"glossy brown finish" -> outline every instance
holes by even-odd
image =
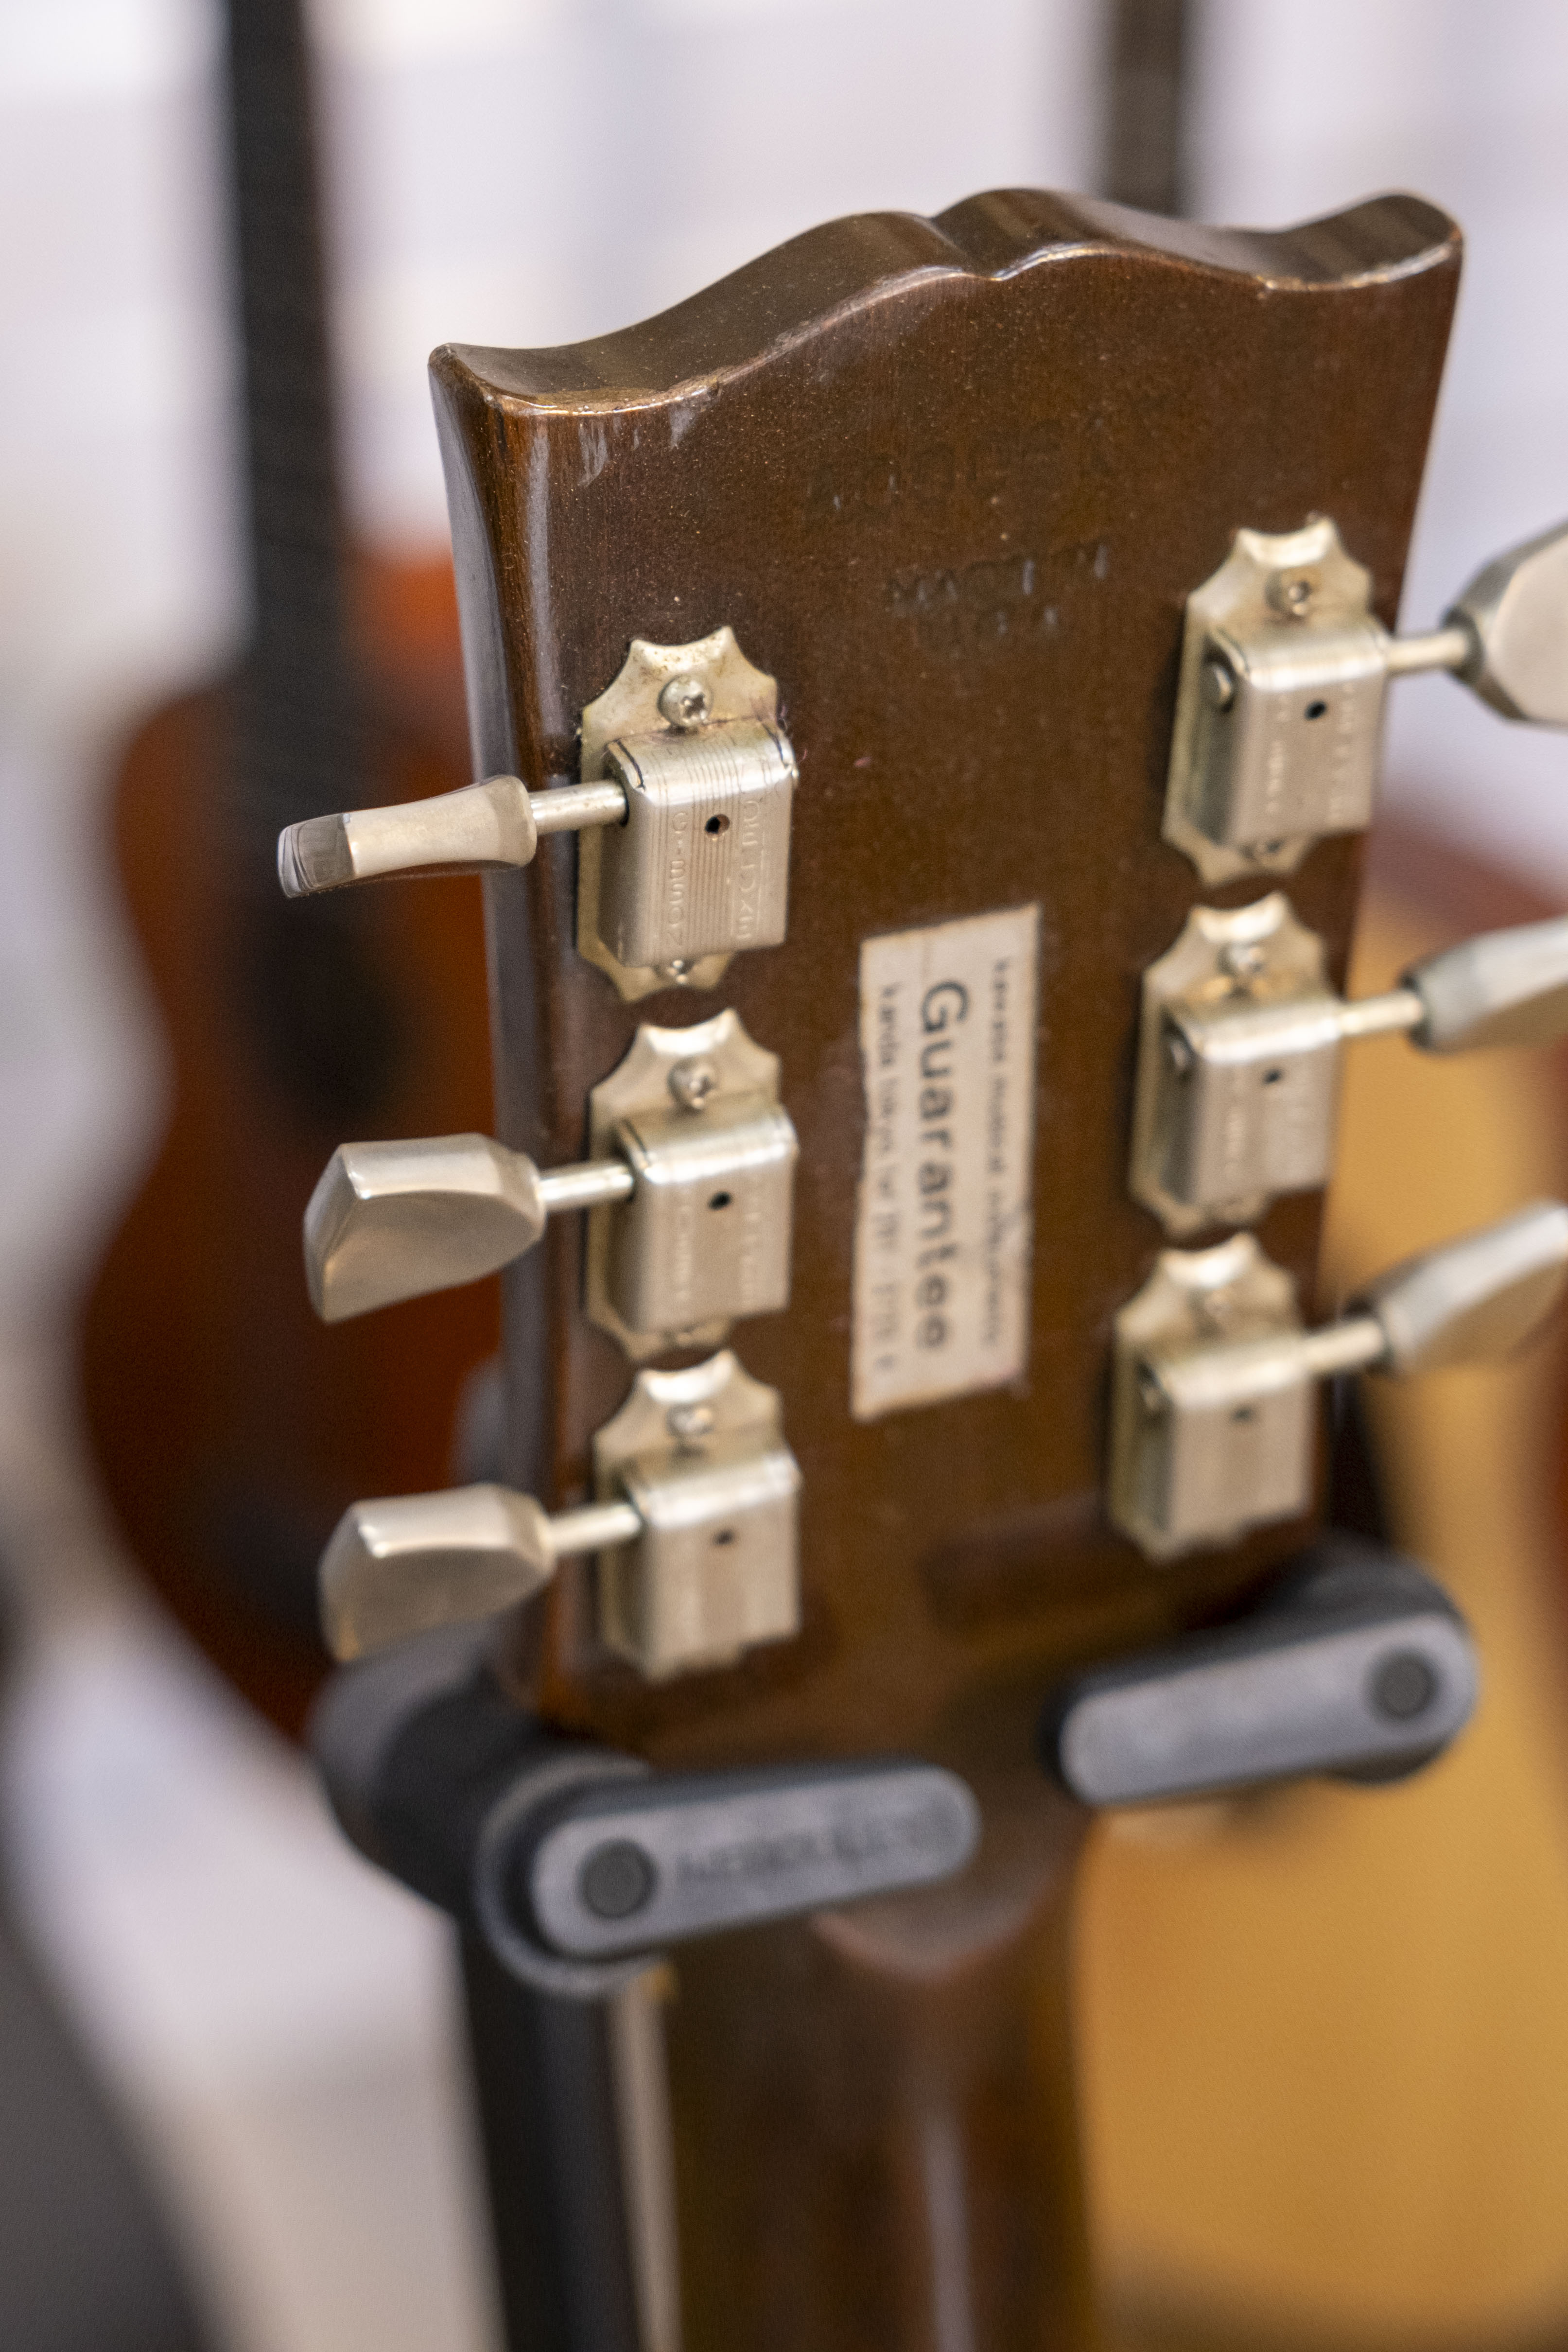
[[[258,1706],[295,1734],[328,1663],[315,1622],[314,1561],[338,1515],[356,1496],[443,1485],[449,1477],[454,1411],[466,1374],[498,1344],[495,1293],[483,1286],[329,1330],[311,1314],[302,1275],[300,1219],[321,1165],[343,1136],[280,1080],[258,1033],[234,948],[257,890],[225,810],[230,698],[216,690],[169,706],[141,729],[128,751],[114,802],[116,862],[168,1041],[174,1096],[161,1148],[83,1303],[80,1364],[88,1427],[110,1503],[136,1560],[196,1640]],[[485,1127],[490,1112],[485,1047],[485,978],[474,884],[437,893],[387,893],[368,912],[363,950],[395,1010],[401,1049],[374,1129],[386,1136]],[[456,635],[445,569],[363,567],[358,580],[363,654],[375,693],[370,780],[384,799],[416,796],[468,781],[455,699]]]
[[[501,1134],[549,1163],[580,1147],[586,1089],[619,1059],[640,1016],[680,1024],[728,1001],[784,1063],[784,1093],[802,1139],[792,1306],[738,1334],[747,1368],[783,1390],[787,1433],[805,1470],[805,1637],[740,1669],[650,1690],[593,1647],[583,1574],[564,1581],[544,1689],[554,1713],[667,1759],[938,1739],[946,1710],[988,1683],[1210,1605],[1301,1530],[1170,1574],[1150,1570],[1098,1513],[1109,1319],[1148,1272],[1158,1231],[1125,1196],[1128,1074],[1138,975],[1168,945],[1199,891],[1192,866],[1158,837],[1183,599],[1221,561],[1237,522],[1280,530],[1330,509],[1392,621],[1458,269],[1455,234],[1430,207],[1394,198],[1285,237],[1239,237],[1029,194],[982,197],[933,223],[875,216],[816,231],[646,328],[570,352],[439,353],[433,373],[465,493],[458,503],[459,583],[469,665],[479,765],[569,777],[575,712],[616,674],[632,634],[671,642],[731,621],[749,656],[774,674],[800,763],[787,943],[734,959],[719,994],[671,992],[628,1008],[569,945],[574,845],[548,841],[530,877],[490,885]],[[862,1129],[856,963],[862,937],[1033,900],[1044,908],[1032,1363],[1019,1389],[858,1425],[848,1415],[849,1258]],[[578,1234],[552,1232],[542,1327],[511,1332],[515,1437],[555,1504],[584,1491],[589,1438],[626,1390],[625,1360],[581,1315]],[[1294,902],[1343,966],[1359,844],[1321,845],[1290,885]],[[1310,1290],[1317,1202],[1277,1210],[1263,1237]]]
[[[989,1858],[960,1885],[911,1904],[868,1904],[813,1922],[715,1940],[682,1955],[669,2015],[688,2341],[696,2346],[746,2343],[763,2352],[830,2346],[945,2352],[954,2344],[1054,2347],[1094,2341],[1072,2092],[1067,1895],[1083,1818],[1061,1799],[1051,1807],[989,1811]]]
[[[1130,1071],[1139,974],[1173,939],[1200,887],[1159,831],[1183,606],[1244,524],[1279,531],[1330,511],[1392,624],[1456,286],[1458,235],[1430,206],[1396,196],[1283,236],[1220,233],[1042,194],[980,197],[933,221],[872,215],[816,231],[651,324],[567,352],[444,351],[432,363],[451,483],[477,764],[572,778],[576,713],[615,677],[633,635],[679,643],[726,623],[778,686],[799,761],[787,942],[733,961],[718,994],[668,992],[631,1008],[572,949],[574,846],[550,840],[529,875],[489,883],[500,1133],[546,1163],[579,1150],[587,1090],[618,1061],[639,1018],[680,1024],[728,1003],[784,1064],[784,1096],[801,1137],[792,1305],[736,1335],[747,1369],[778,1387],[803,1477],[805,1633],[735,1668],[649,1688],[595,1644],[589,1570],[563,1572],[524,1684],[554,1719],[672,1763],[907,1747],[954,1763],[983,1791],[988,1829],[979,1862],[956,1891],[882,1907],[877,1927],[837,1923],[725,1944],[684,1960],[673,2044],[690,2341],[695,2352],[832,2345],[1016,2347],[1085,2342],[1070,2173],[1040,2115],[1069,2105],[1065,2072],[1028,2064],[1025,1983],[1063,1936],[1062,1810],[1034,1770],[1028,1733],[1040,1690],[1067,1659],[1129,1645],[1224,1606],[1308,1532],[1307,1522],[1162,1572],[1107,1528],[1100,1502],[1110,1319],[1149,1271],[1160,1235],[1124,1193]],[[857,1015],[858,950],[864,937],[1036,901],[1043,911],[1032,1357],[1015,1389],[860,1424],[849,1413],[850,1262],[863,1120]],[[580,1236],[564,1224],[510,1286],[511,1473],[558,1506],[584,1493],[591,1436],[626,1391],[627,1366],[581,1313]],[[1318,847],[1289,887],[1342,973],[1361,847],[1348,840]],[[935,2285],[934,2208],[910,2187],[928,2115],[957,2147],[967,2251]],[[1319,1203],[1280,1203],[1262,1239],[1311,1292]]]

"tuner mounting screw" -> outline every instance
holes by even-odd
[[[670,726],[681,731],[690,731],[702,726],[710,716],[711,701],[708,688],[700,678],[691,674],[680,674],[669,679],[659,693],[658,705],[660,714]]]
[[[1227,663],[1218,660],[1212,660],[1205,664],[1202,675],[1202,686],[1205,698],[1211,707],[1219,710],[1226,709],[1235,700],[1237,689],[1236,675]]]
[[[1242,982],[1251,982],[1263,971],[1267,961],[1267,951],[1259,942],[1232,941],[1222,949],[1219,960],[1222,968],[1230,978]]]
[[[1277,573],[1270,581],[1266,593],[1269,604],[1285,618],[1303,621],[1310,611],[1317,583],[1311,573]]]
[[[695,1112],[700,1111],[719,1087],[718,1073],[712,1062],[703,1057],[692,1057],[676,1064],[669,1071],[668,1082],[669,1091],[678,1105],[684,1110]]]
[[[715,1416],[711,1406],[705,1403],[689,1403],[673,1407],[668,1414],[668,1425],[671,1434],[679,1442],[685,1443],[709,1435],[714,1425]]]

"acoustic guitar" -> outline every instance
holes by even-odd
[[[1325,1528],[1324,1392],[1357,1370],[1406,1374],[1513,1348],[1562,1291],[1568,1210],[1540,1202],[1382,1275],[1331,1319],[1309,1322],[1342,1055],[1379,1033],[1437,1053],[1562,1031],[1568,964],[1563,925],[1493,933],[1419,965],[1374,999],[1342,995],[1385,692],[1404,670],[1448,668],[1510,716],[1562,721],[1563,535],[1500,558],[1424,636],[1392,632],[1458,271],[1458,232],[1426,204],[1393,196],[1280,235],[1217,231],[1016,190],[926,220],[876,215],[816,230],[649,324],[563,352],[445,349],[431,363],[452,508],[475,774],[458,793],[300,820],[279,845],[283,889],[300,900],[390,877],[485,872],[498,1131],[341,1144],[306,1214],[308,1278],[327,1324],[505,1269],[505,1457],[478,1484],[356,1504],[322,1556],[322,1621],[340,1659],[314,1736],[338,1813],[362,1848],[459,1917],[509,2337],[518,2347],[1085,2347],[1096,2341],[1071,2083],[1066,1945],[1074,1868],[1092,1810],[1319,1770],[1384,1780],[1418,1769],[1463,1728],[1476,1689],[1464,1623],[1418,1567]]]
[[[374,1330],[323,1331],[298,1286],[298,1204],[346,1123],[369,1132],[483,1122],[490,1108],[477,886],[381,905],[312,908],[302,926],[275,901],[270,844],[285,819],[344,798],[427,794],[468,780],[455,609],[446,564],[395,564],[350,549],[340,510],[306,43],[296,0],[228,0],[228,90],[244,378],[253,627],[241,670],[153,714],[130,743],[113,796],[116,861],[171,1052],[174,1097],[161,1149],[83,1304],[81,1364],[86,1417],[100,1476],[134,1558],[183,1622],[254,1702],[295,1733],[325,1665],[313,1614],[314,1560],[340,1510],[364,1486],[447,1474],[454,1399],[499,1338],[495,1300],[484,1292],[404,1310],[401,1364]]]

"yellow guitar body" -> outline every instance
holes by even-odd
[[[1505,1368],[1451,1371],[1426,1382],[1365,1384],[1394,1538],[1442,1578],[1479,1637],[1484,1696],[1468,1738],[1428,1773],[1375,1795],[1320,1780],[1239,1801],[1106,1820],[1093,1839],[1080,1892],[1078,1989],[1092,2217],[1109,2289],[1140,2345],[1511,2347],[1559,2342],[1568,2329],[1568,1687],[1564,1675],[1560,1476],[1563,1352],[1560,1335]],[[1342,1140],[1325,1244],[1326,1282],[1342,1297],[1390,1259],[1562,1187],[1568,1159],[1568,1101],[1559,1056],[1512,1052],[1440,1060],[1382,1041],[1349,1057]],[[1364,899],[1351,993],[1370,993],[1458,934],[1381,890]]]

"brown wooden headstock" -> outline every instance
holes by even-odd
[[[1458,269],[1458,235],[1432,207],[1398,196],[1275,236],[1197,229],[1048,195],[978,197],[933,221],[872,215],[815,231],[650,324],[578,348],[538,353],[447,349],[432,363],[453,497],[478,768],[574,782],[578,715],[617,675],[633,637],[673,646],[724,625],[771,677],[799,761],[784,943],[732,957],[716,990],[670,989],[630,1003],[574,946],[576,847],[547,841],[529,874],[489,880],[500,1133],[546,1167],[581,1156],[587,1094],[623,1057],[641,1020],[679,1027],[729,1004],[783,1066],[783,1097],[800,1137],[789,1307],[736,1326],[731,1340],[750,1374],[777,1389],[800,1472],[804,1631],[732,1667],[651,1685],[596,1643],[591,1568],[563,1567],[533,1674],[550,1717],[664,1761],[724,1761],[895,1747],[957,1758],[1015,1744],[1052,1667],[1214,1611],[1309,1532],[1302,1521],[1159,1568],[1108,1525],[1103,1506],[1110,1320],[1145,1279],[1163,1236],[1126,1191],[1130,1097],[1140,974],[1170,946],[1194,902],[1231,907],[1259,896],[1258,878],[1209,887],[1160,831],[1184,603],[1246,527],[1283,532],[1330,512],[1392,625]],[[858,1419],[850,1407],[858,1207],[867,1120],[859,960],[865,940],[1032,906],[1039,909],[1027,1352],[1005,1384]],[[591,1444],[626,1391],[626,1357],[583,1313],[582,1235],[565,1222],[508,1277],[510,1475],[555,1507],[591,1492]],[[1345,835],[1315,846],[1289,884],[1292,903],[1343,970],[1360,850]],[[1260,1239],[1310,1297],[1320,1204],[1309,1194],[1276,1206]]]
[[[609,1076],[635,1066],[642,1024],[677,1033],[731,1009],[765,1058],[798,1139],[788,1303],[737,1320],[728,1339],[751,1380],[775,1392],[800,1481],[800,1627],[728,1663],[650,1677],[607,1641],[616,1570],[552,1547],[545,1512],[567,1514],[584,1552],[626,1540],[601,1456],[634,1383],[591,1241],[563,1217],[505,1275],[508,1501],[468,1505],[465,1558],[498,1546],[542,1592],[515,1620],[513,1692],[556,1727],[668,1767],[729,1767],[904,1750],[958,1769],[983,1801],[979,1859],[949,1886],[683,1948],[670,2032],[686,2316],[693,2343],[1016,2346],[1088,2341],[1064,2026],[1066,1869],[1083,1821],[1037,1768],[1034,1720],[1054,1675],[1222,1611],[1312,1533],[1313,1511],[1155,1562],[1107,1510],[1113,1319],[1146,1282],[1168,1235],[1128,1190],[1141,989],[1194,908],[1251,906],[1291,859],[1266,840],[1253,862],[1173,846],[1166,802],[1188,601],[1247,532],[1293,533],[1327,516],[1392,627],[1457,282],[1458,236],[1431,206],[1397,195],[1279,236],[1205,230],[1053,196],[1006,192],[929,220],[883,215],[828,226],[639,329],[562,352],[442,351],[432,362],[452,506],[477,772],[454,832],[414,815],[300,830],[284,859],[289,887],[326,887],[379,870],[488,864],[488,895],[500,1154],[469,1138],[440,1173],[521,1247],[544,1223],[537,1176],[593,1157]],[[537,840],[558,827],[652,821],[636,796],[698,706],[662,701],[660,656],[731,630],[751,670],[723,673],[759,761],[782,730],[796,761],[783,938],[721,957],[675,954],[703,845],[670,835],[665,899],[647,924],[610,835]],[[1290,905],[1342,979],[1361,856],[1343,810],[1289,874]],[[509,2074],[482,2071],[503,2242],[531,2179]],[[437,1517],[353,1534],[345,1553],[416,1590],[422,1559],[448,1573]],[[1310,1298],[1320,1200],[1294,1190],[1258,1223],[1267,1255]],[[426,1161],[360,1168],[399,1247]],[[482,1958],[471,1979],[481,2044],[498,2047],[509,1996]],[[357,1180],[342,1164],[313,1207],[325,1265]],[[641,695],[642,728],[607,771],[608,709]],[[637,1359],[656,1378],[710,1361],[708,1343]],[[440,1249],[458,1266],[480,1231],[440,1212]],[[526,2262],[513,2326],[530,2343]]]

